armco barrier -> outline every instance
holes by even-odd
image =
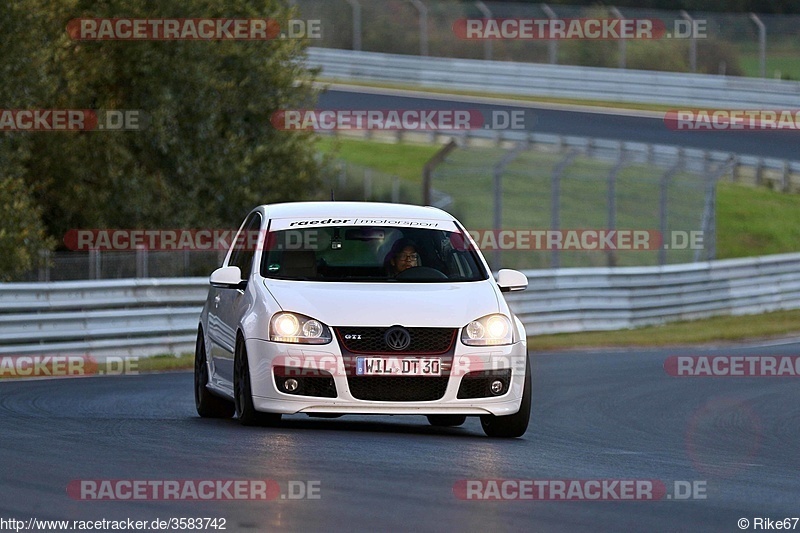
[[[208,291],[208,278],[173,278],[169,279],[137,279],[43,283],[16,283],[0,284],[0,355],[17,355],[38,353],[53,354],[58,353],[104,355],[149,355],[161,353],[177,353],[193,351],[200,309]]]
[[[333,80],[371,82],[427,88],[495,94],[583,99],[614,102],[658,104],[697,107],[740,108],[800,108],[800,82],[757,78],[731,77],[714,75],[628,70],[606,68],[415,56],[311,47],[308,51],[308,65],[322,68],[322,78]]]
[[[529,335],[549,333],[620,329],[721,315],[739,315],[800,308],[800,253],[656,267],[625,267],[526,271],[530,285],[527,291],[506,295],[511,307],[525,324]],[[0,285],[0,355],[61,353],[102,355],[141,355],[192,352],[200,309],[207,293],[207,278],[180,278],[48,283],[13,283]]]

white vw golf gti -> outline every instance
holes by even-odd
[[[528,280],[520,271],[500,270],[496,281],[477,247],[461,224],[449,214],[431,207],[375,203],[309,202],[258,206],[247,216],[221,267],[210,275],[210,290],[200,318],[195,355],[195,399],[198,413],[204,417],[237,417],[245,425],[276,425],[284,414],[334,417],[348,414],[425,415],[434,426],[459,426],[469,416],[478,416],[487,436],[518,437],[526,432],[530,413],[531,382],[524,327],[510,310],[501,292],[526,289]]]

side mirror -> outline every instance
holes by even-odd
[[[518,291],[525,290],[528,285],[528,279],[523,273],[516,270],[508,269],[501,269],[498,273],[497,283],[500,288],[501,292]]]
[[[242,280],[240,267],[235,266],[220,267],[210,275],[209,281],[212,286],[220,288],[241,289],[246,284],[246,280]]]

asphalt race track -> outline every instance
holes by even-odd
[[[793,160],[797,158],[798,131],[672,131],[666,127],[661,113],[630,113],[618,111],[555,109],[549,106],[538,106],[534,103],[519,105],[505,105],[480,101],[466,97],[447,95],[437,96],[409,96],[384,90],[356,88],[352,91],[335,88],[327,91],[320,96],[317,109],[407,109],[480,110],[485,117],[490,117],[493,110],[508,112],[519,109],[525,112],[524,124],[527,130],[536,132],[671,145]]]
[[[291,416],[278,428],[245,428],[235,420],[201,420],[194,412],[191,373],[181,373],[0,382],[0,517],[72,520],[131,519],[148,520],[187,517],[226,518],[228,531],[298,530],[307,531],[400,530],[439,531],[738,531],[738,519],[800,517],[800,456],[800,396],[797,378],[689,378],[668,376],[662,365],[669,355],[797,355],[800,340],[781,343],[729,347],[532,354],[534,383],[533,414],[529,432],[521,439],[497,440],[484,437],[476,418],[459,428],[433,429],[423,417],[346,417],[333,420]],[[287,497],[289,481],[319,481],[319,499],[255,501],[81,501],[67,495],[69,481],[86,479],[181,480],[272,479]],[[659,501],[477,501],[456,498],[454,484],[464,480],[519,479],[554,480],[623,479],[662,480],[669,495]],[[705,498],[676,501],[672,496],[675,481],[705,482]]]

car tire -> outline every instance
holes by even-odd
[[[524,381],[523,394],[519,411],[515,414],[503,416],[487,415],[481,415],[481,422],[482,428],[486,435],[490,437],[511,438],[521,437],[526,432],[529,422],[531,407],[531,383],[530,360],[526,357],[525,383]]]
[[[233,416],[234,412],[234,403],[212,393],[207,387],[209,380],[209,376],[205,346],[202,329],[198,327],[198,333],[195,351],[194,376],[194,393],[197,413],[202,417],[209,418],[229,418]]]
[[[240,336],[237,341],[234,362],[234,383],[235,413],[241,424],[247,426],[272,426],[278,424],[281,418],[281,413],[264,413],[256,410],[253,403],[250,372],[246,348],[243,340]]]
[[[460,426],[466,422],[466,415],[427,415],[428,422],[433,426],[438,427],[455,427]]]

